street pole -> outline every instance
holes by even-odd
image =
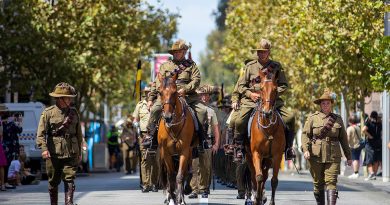
[[[385,182],[389,182],[390,180],[390,150],[387,146],[387,145],[390,141],[390,99],[389,92],[385,90],[382,94],[382,108],[383,112],[382,123],[382,134],[383,138],[382,145],[382,173],[383,181]],[[384,19],[384,25],[385,29],[384,34],[386,36],[390,36],[390,12],[385,12]],[[390,4],[389,0],[385,4],[386,6]]]

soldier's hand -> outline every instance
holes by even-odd
[[[216,144],[215,143],[212,147],[212,154],[216,154],[218,150],[219,146]]]
[[[149,112],[153,104],[153,101],[148,101],[147,104],[147,110],[148,108]]]
[[[347,160],[347,165],[350,166],[352,165],[352,160]]]
[[[184,97],[185,96],[185,92],[183,88],[177,91],[180,96]]]
[[[238,110],[239,108],[239,103],[235,102],[233,104],[232,102],[232,107],[234,110]]]
[[[250,98],[255,102],[257,102],[259,100],[260,96],[260,94],[252,92],[250,95]]]
[[[49,159],[51,157],[49,151],[43,151],[42,154],[42,158],[45,159]]]
[[[310,159],[310,152],[309,151],[305,151],[304,153],[304,157],[306,160]]]

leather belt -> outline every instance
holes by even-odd
[[[327,142],[332,141],[336,142],[340,140],[339,139],[334,137],[330,137],[320,138],[313,137],[312,141],[315,142],[317,140],[326,141]]]

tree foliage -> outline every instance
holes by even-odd
[[[377,74],[381,77],[383,72],[378,72],[379,68],[375,62],[382,63],[388,56],[389,42],[383,40],[383,20],[384,6],[383,1],[364,0],[360,1],[348,0],[336,0],[332,1],[318,0],[313,1],[309,0],[296,1],[282,0],[278,1],[266,0],[249,0],[247,1],[230,1],[226,22],[226,37],[224,46],[222,50],[225,62],[234,64],[238,67],[243,66],[243,59],[251,55],[250,50],[262,38],[266,38],[274,42],[271,54],[273,59],[281,62],[289,79],[291,86],[288,104],[293,107],[304,110],[314,109],[312,101],[315,97],[319,96],[325,87],[330,87],[335,93],[343,93],[350,100],[359,100],[374,89],[369,76]]]
[[[78,92],[78,106],[82,101],[90,111],[97,111],[103,99],[107,99],[110,104],[127,103],[131,100],[131,90],[133,86],[137,61],[155,50],[164,49],[164,43],[169,42],[177,31],[177,14],[156,8],[141,0],[98,0],[59,1],[54,6],[39,0],[14,0],[0,14],[0,66],[4,67],[4,77],[1,81],[1,88],[5,87],[6,79],[12,79],[12,90],[27,93],[32,87],[35,91],[36,98],[47,102],[48,94],[57,82],[66,81],[75,86]]]

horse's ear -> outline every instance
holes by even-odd
[[[279,71],[279,70],[275,72],[272,77],[272,81],[275,82],[276,82],[277,78],[278,80]]]
[[[178,77],[178,72],[174,72],[172,78],[173,81],[176,81]]]
[[[261,79],[264,79],[265,77],[265,73],[261,70],[259,70],[259,75]]]

